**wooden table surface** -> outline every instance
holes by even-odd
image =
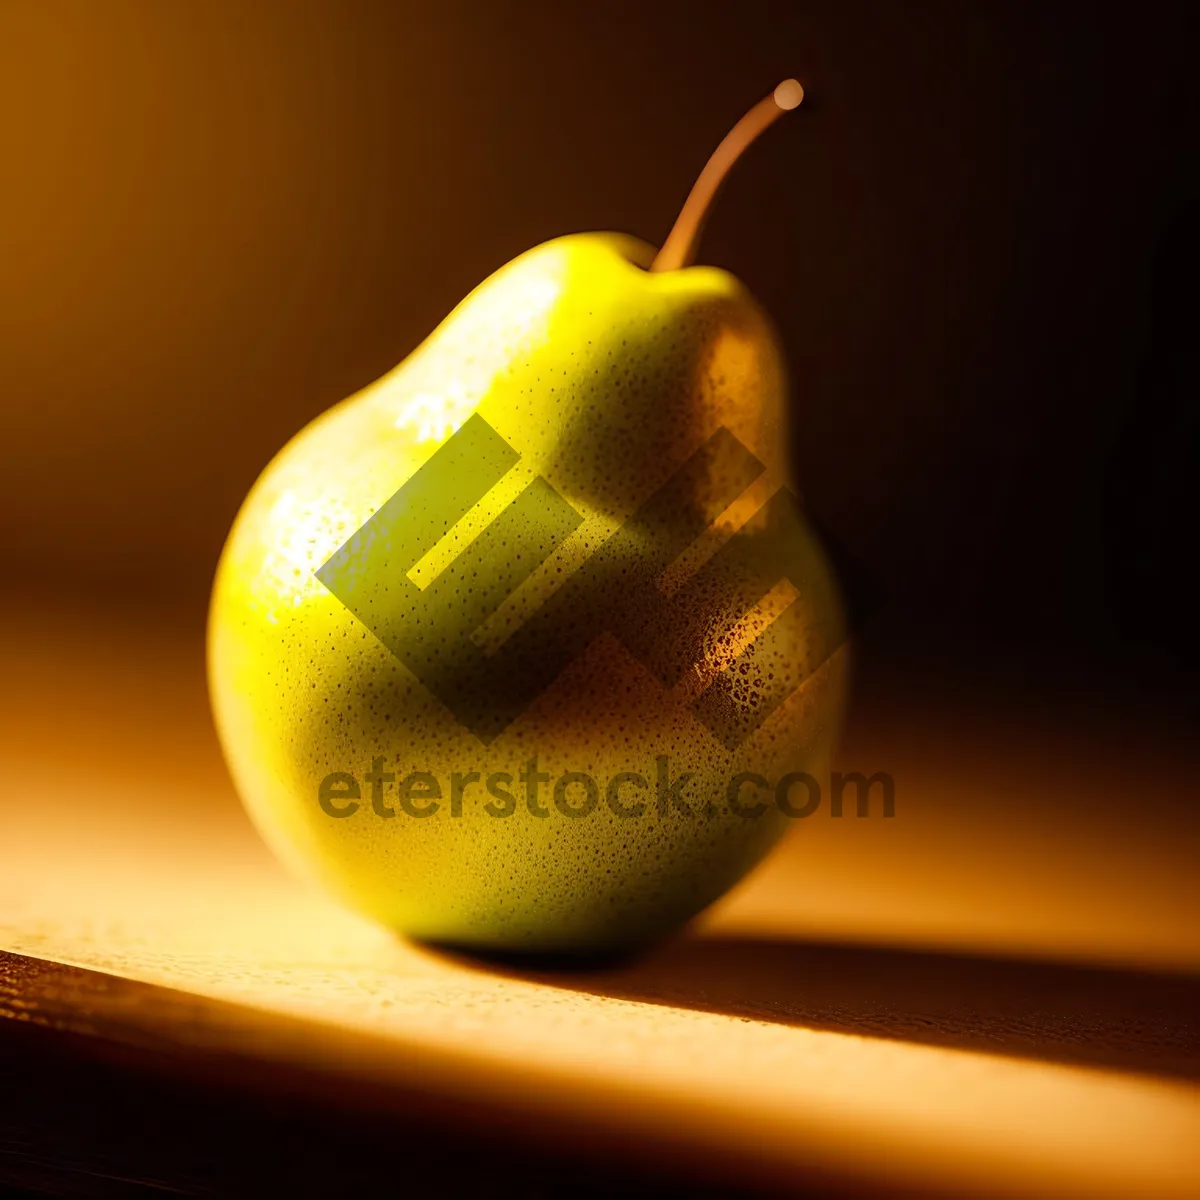
[[[473,1192],[695,1186],[994,1195],[1200,1195],[1200,932],[1192,737],[1183,723],[1115,703],[1072,721],[1060,696],[1010,676],[968,687],[916,671],[872,683],[860,698],[840,759],[844,769],[889,770],[896,779],[897,816],[801,821],[773,857],[681,938],[632,963],[570,970],[479,963],[406,943],[348,913],[284,873],[262,846],[233,796],[206,713],[201,641],[150,628],[15,612],[5,617],[0,738],[0,1066],[15,1082],[0,1101],[0,1180],[91,1195],[140,1183],[190,1192],[254,1189],[291,1172],[302,1182],[393,1169],[398,1186],[420,1168]],[[130,1135],[129,1122],[160,1122],[153,1137]]]

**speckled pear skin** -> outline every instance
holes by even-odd
[[[219,736],[238,791],[261,834],[285,862],[364,914],[417,938],[491,951],[604,952],[644,944],[678,927],[726,891],[769,849],[790,821],[773,806],[754,820],[726,810],[728,780],[748,770],[774,781],[791,770],[824,778],[842,707],[845,650],[833,654],[750,736],[730,750],[689,708],[705,679],[730,660],[730,642],[707,644],[704,659],[669,688],[611,632],[603,632],[510,724],[485,746],[319,580],[315,572],[476,412],[521,456],[513,468],[410,574],[425,587],[536,477],[542,476],[584,519],[473,638],[492,653],[546,603],[599,545],[715,431],[724,426],[762,462],[763,475],[661,579],[664,595],[789,478],[785,457],[784,376],[778,342],[761,310],[734,277],[708,266],[651,274],[652,248],[622,235],[592,234],[560,238],[529,251],[485,280],[399,367],[309,424],[265,468],[237,517],[218,566],[209,619],[210,689]],[[585,817],[566,817],[552,802],[553,781],[566,772],[589,773],[600,787],[625,770],[645,775],[650,789],[620,793],[625,802],[646,801],[642,816],[618,816],[603,801]],[[394,817],[377,816],[365,778],[377,758],[397,778],[430,771],[441,784],[440,809],[420,819],[401,810],[395,783],[383,790]],[[811,623],[840,646],[841,614],[829,569],[818,553],[809,564]],[[354,815],[334,819],[317,804],[321,781],[334,772],[350,773],[363,787]],[[658,810],[655,762],[664,755],[672,777],[693,776],[683,793],[694,814]],[[529,812],[520,775],[532,758],[551,781],[539,789],[548,817]],[[502,807],[481,781],[508,772],[516,811],[495,817],[484,806]],[[480,772],[451,812],[451,773]],[[780,670],[802,664],[813,649],[801,631]],[[745,642],[770,622],[769,599],[742,627]],[[699,490],[725,481],[700,479]]]

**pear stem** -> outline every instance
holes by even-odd
[[[785,112],[798,106],[805,95],[798,80],[788,79],[779,84],[772,93],[749,110],[723,139],[711,156],[693,186],[671,230],[649,269],[653,272],[681,269],[694,261],[703,227],[719,189],[733,165],[747,147]]]

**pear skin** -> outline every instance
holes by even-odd
[[[415,938],[492,951],[595,952],[637,946],[672,931],[720,896],[763,856],[790,823],[770,789],[788,774],[823,780],[841,718],[845,669],[841,602],[818,542],[778,500],[792,484],[786,459],[786,381],[777,335],[746,289],[728,273],[703,265],[654,270],[654,248],[616,233],[560,237],[522,255],[487,279],[397,368],[305,427],[264,470],[240,510],[218,565],[209,619],[209,680],[218,733],[238,791],[261,834],[284,861],[362,913]],[[743,579],[745,565],[779,561],[762,550],[787,525],[786,577]],[[731,780],[752,778],[731,800]]]

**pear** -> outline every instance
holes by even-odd
[[[742,119],[708,162],[661,251],[618,233],[561,236],[522,255],[487,279],[398,367],[305,427],[267,466],[240,509],[217,568],[209,622],[209,681],[217,728],[237,789],[261,834],[285,862],[359,911],[405,934],[438,943],[495,952],[594,952],[638,946],[675,929],[720,896],[766,853],[795,816],[812,810],[841,718],[845,673],[842,608],[827,561],[794,498],[786,455],[786,388],[782,355],[768,318],[728,272],[691,264],[704,217],[732,161],[759,132],[802,98],[799,83],[786,81]]]

